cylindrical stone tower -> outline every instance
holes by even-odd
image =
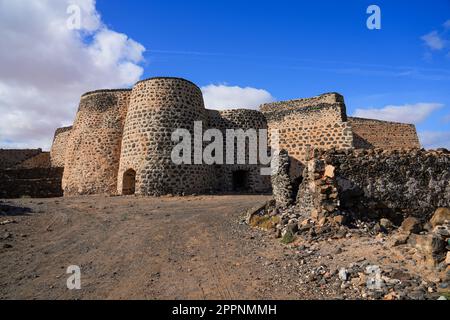
[[[207,115],[201,91],[195,84],[183,79],[166,77],[149,79],[138,82],[133,89],[124,129],[120,165],[118,177],[118,193],[123,194],[152,195],[204,193],[210,190],[213,178],[211,166],[203,165],[187,164],[175,165],[171,159],[171,153],[176,144],[171,139],[172,133],[177,129],[187,129],[191,134],[192,142],[194,138],[194,121],[203,121],[203,130],[207,129]],[[194,157],[192,148],[192,162]]]
[[[117,175],[120,159],[122,136],[131,90],[124,89],[122,90],[101,90],[87,93],[82,96],[76,118],[70,136],[66,152],[65,167],[62,184],[65,195],[108,194],[115,194],[117,190]]]

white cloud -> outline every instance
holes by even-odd
[[[12,148],[37,147],[49,148],[52,140],[54,131],[58,126],[72,124],[81,93],[102,88],[115,88],[128,87],[140,79],[144,69],[139,65],[143,60],[144,47],[124,34],[113,31],[104,25],[96,8],[95,0],[43,0],[39,1],[17,0],[0,0],[0,37],[2,41],[0,49],[0,147]],[[69,16],[67,9],[72,3],[81,7],[81,30],[69,30],[66,23]]]
[[[450,29],[450,19],[445,22],[444,23],[443,25],[445,29]]]
[[[355,111],[354,116],[364,118],[375,119],[389,121],[405,123],[418,124],[422,122],[431,115],[431,113],[440,108],[443,107],[443,104],[437,103],[418,103],[416,104],[407,104],[398,106],[394,105],[389,105],[382,108],[360,108]]]
[[[420,141],[425,148],[428,149],[445,148],[450,150],[450,131],[422,131],[424,132],[419,132]]]
[[[212,85],[205,86],[201,88],[204,98],[206,107],[210,109],[222,110],[227,109],[245,108],[250,109],[257,109],[261,104],[274,101],[274,97],[266,90],[249,87],[242,88],[238,86],[216,85],[210,84]]]
[[[424,42],[426,46],[430,48],[432,50],[440,50],[444,48],[445,46],[446,41],[439,35],[437,31],[433,31],[421,37],[421,38]]]

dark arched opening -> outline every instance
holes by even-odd
[[[136,172],[132,169],[129,169],[124,173],[123,178],[122,194],[125,195],[134,195],[135,193],[136,176]]]

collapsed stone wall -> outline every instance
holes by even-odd
[[[261,170],[262,166],[259,161],[255,164],[249,164],[250,140],[246,139],[246,147],[244,157],[246,164],[224,164],[216,165],[214,173],[215,179],[215,184],[214,189],[219,192],[233,192],[237,191],[253,193],[263,193],[271,191],[270,176],[261,175]],[[267,129],[267,122],[264,116],[260,112],[253,110],[239,109],[220,111],[208,110],[209,128],[217,129],[221,131],[223,138],[223,154],[224,162],[226,159],[227,136],[226,132],[229,128],[236,130],[240,129],[246,132],[249,130],[254,129],[259,138],[262,133],[258,131],[261,129]],[[233,179],[233,174],[246,174],[243,190],[236,190]],[[237,142],[235,138],[234,145],[234,159],[237,160]],[[258,154],[258,146],[251,151]]]
[[[129,177],[129,173],[135,174],[135,193],[140,195],[188,194],[209,192],[213,184],[212,166],[190,164],[175,165],[171,159],[172,150],[178,144],[171,140],[172,133],[177,129],[187,129],[194,138],[194,121],[201,121],[207,124],[207,113],[205,108],[201,91],[196,85],[187,80],[175,78],[152,78],[137,83],[133,89],[124,131],[119,172],[118,189],[119,194],[124,192],[124,178]],[[194,148],[190,159],[194,159]]]
[[[71,132],[66,151],[65,168],[62,183],[65,195],[104,194],[114,194],[117,189],[117,175],[119,164],[124,123],[127,111],[131,90],[123,90],[101,90],[87,93],[82,96],[76,118]]]
[[[26,160],[38,155],[42,153],[42,149],[25,149],[21,150],[13,149],[0,149],[0,169],[7,169],[12,168]]]
[[[309,174],[305,175],[301,189],[306,189],[306,199],[314,199],[310,202],[303,200],[303,193],[299,192],[297,203],[301,210],[307,210],[318,217],[331,215],[338,211],[350,212],[358,212],[363,215],[376,217],[385,216],[414,216],[423,220],[429,219],[437,207],[450,207],[450,153],[445,151],[403,150],[397,151],[376,149],[372,150],[333,150],[315,150],[312,158],[308,165]]]
[[[69,141],[72,128],[72,126],[67,127],[58,128],[55,133],[50,153],[50,159],[52,167],[64,167],[65,163],[65,157],[67,145]]]
[[[313,148],[351,148],[353,145],[353,136],[350,124],[347,121],[346,110],[343,97],[335,93],[331,93],[308,99],[304,99],[273,103],[262,105],[260,109],[267,118],[270,138],[272,140],[270,132],[273,129],[278,129],[280,134],[279,141],[280,149],[286,150],[289,154],[291,158],[291,176],[296,177],[300,176],[304,168],[304,164],[307,159],[307,155]]]
[[[360,118],[349,117],[348,120],[351,126],[353,133],[354,147],[358,149],[381,148],[386,150],[407,149],[417,149],[421,148],[415,126],[411,124],[407,124]]]

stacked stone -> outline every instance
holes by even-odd
[[[213,174],[211,166],[200,164],[186,164],[178,165],[172,162],[171,156],[173,148],[178,144],[172,141],[171,136],[176,129],[187,129],[194,141],[194,121],[202,121],[204,128],[207,123],[207,113],[205,108],[201,91],[197,86],[187,80],[175,78],[151,78],[137,83],[133,89],[124,130],[118,181],[118,192],[122,193],[124,184],[124,175],[131,170],[136,173],[135,190],[137,195],[193,194],[209,192],[212,186]],[[194,147],[190,158],[194,161]]]
[[[422,220],[429,219],[436,208],[443,207],[450,207],[450,154],[447,150],[433,151],[417,150],[409,151],[405,150],[397,151],[376,149],[342,150],[316,150],[315,156],[309,163],[310,174],[305,175],[303,185],[313,186],[308,189],[313,200],[309,208],[310,212],[328,215],[338,211],[363,212],[371,217],[400,215],[404,217],[409,216],[415,216]],[[306,192],[299,192],[298,204],[305,205],[303,198]]]
[[[276,172],[272,175],[271,179],[273,194],[277,207],[281,208],[285,208],[293,204],[294,197],[292,187],[292,183],[289,174],[290,165],[290,161],[288,153],[286,150],[280,150],[278,157],[278,167]]]
[[[116,194],[117,186],[117,175],[119,164],[124,122],[129,102],[130,90],[101,90],[87,93],[82,96],[76,118],[70,136],[65,155],[65,168],[62,182],[65,195],[108,194]]]

